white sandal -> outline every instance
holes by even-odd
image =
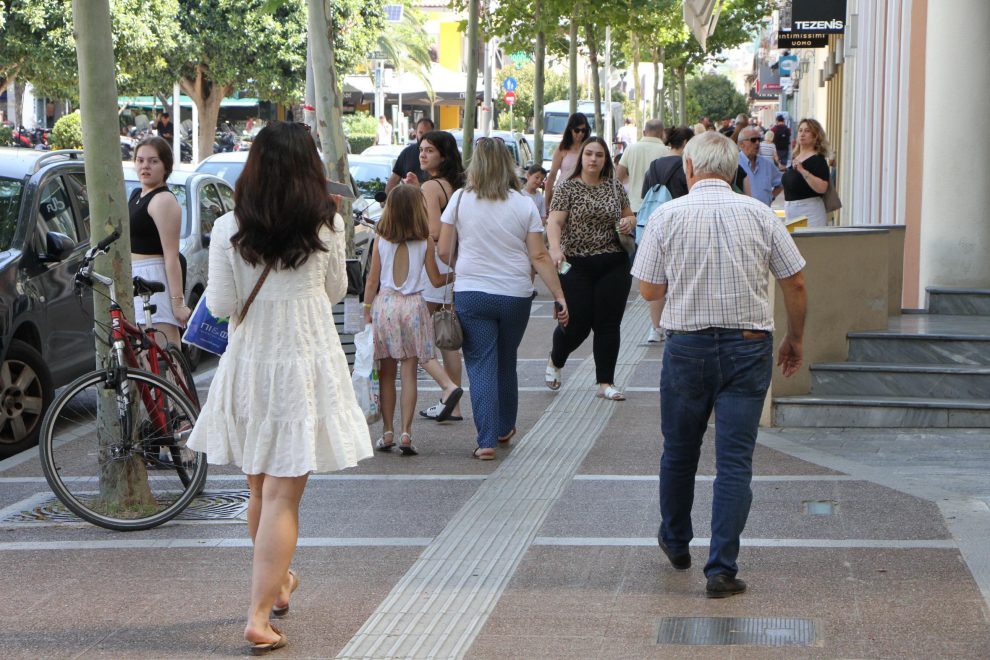
[[[596,393],[596,397],[614,401],[622,401],[626,400],[625,394],[613,386],[609,385],[604,390],[600,390]]]
[[[560,389],[562,382],[560,369],[554,366],[552,359],[548,359],[545,374],[545,383],[550,390],[556,391]]]

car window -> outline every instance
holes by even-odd
[[[226,185],[218,184],[216,186],[219,191],[224,207],[225,213],[234,210],[234,197],[232,188]]]
[[[208,161],[200,164],[197,168],[196,172],[202,172],[214,175],[224,179],[232,187],[236,187],[236,182],[244,168],[245,162]]]
[[[89,236],[89,231],[90,213],[87,188],[84,174],[80,173],[70,173],[65,177],[65,181],[72,196],[75,199],[79,215],[77,226],[77,230],[80,237],[85,238]]]
[[[38,217],[38,224],[42,235],[52,231],[64,234],[77,243],[79,242],[79,235],[76,228],[69,194],[59,176],[49,180],[44,186],[39,200]]]
[[[391,168],[385,163],[351,162],[349,166],[350,173],[354,180],[361,196],[372,200],[376,192],[384,192],[385,186],[391,174]]]
[[[213,225],[220,216],[224,214],[223,205],[220,197],[213,184],[206,184],[201,187],[199,192],[200,226],[199,231],[204,234],[212,232]]]
[[[9,249],[16,231],[23,185],[20,180],[0,178],[0,251]]]
[[[533,160],[533,156],[532,151],[528,143],[524,138],[519,143],[522,157],[521,158],[521,163],[524,167],[528,163]]]

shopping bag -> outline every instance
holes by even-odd
[[[364,326],[364,309],[363,305],[357,297],[346,297],[344,300],[343,334],[355,334],[360,332]]]
[[[217,355],[222,355],[227,349],[229,329],[229,317],[218,318],[211,313],[206,305],[206,297],[204,293],[199,299],[188,321],[186,329],[182,337],[182,342],[188,344]]]
[[[352,375],[352,384],[357,401],[365,415],[368,424],[373,424],[381,418],[380,405],[380,384],[374,358],[374,341],[372,325],[365,325],[364,330],[354,336],[355,349],[354,369]]]

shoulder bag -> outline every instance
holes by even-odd
[[[463,343],[463,330],[453,304],[454,295],[448,273],[447,282],[444,287],[444,303],[434,313],[432,317],[434,333],[435,345],[438,349],[445,351],[455,351],[460,349]],[[457,225],[459,206],[465,192],[462,190],[455,206],[454,217],[454,224],[455,230]],[[453,263],[453,255],[447,265],[451,272],[454,272]],[[451,300],[447,303],[447,292],[449,288]]]
[[[626,253],[631,256],[635,254],[636,249],[635,234],[626,234],[620,231],[619,224],[621,221],[621,213],[622,209],[621,202],[621,196],[618,191],[618,183],[613,177],[612,182],[618,210],[619,220],[616,221],[615,229],[619,244]]]
[[[826,213],[831,213],[841,208],[842,204],[838,195],[831,177],[830,175],[828,183],[828,187],[822,197]]]
[[[182,336],[182,342],[192,345],[220,356],[226,351],[229,335],[229,319],[215,317],[206,306],[206,297],[205,292],[200,298],[187,323],[187,327]],[[271,265],[267,265],[258,280],[238,316],[238,322],[242,323],[260,288],[271,270]]]

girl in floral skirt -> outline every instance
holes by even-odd
[[[444,388],[444,404],[452,410],[464,392],[449,377],[434,356],[434,337],[431,318],[421,294],[428,280],[436,288],[454,280],[454,274],[441,274],[435,260],[435,244],[429,233],[428,216],[423,196],[418,187],[402,184],[391,190],[379,224],[364,299],[365,322],[372,324],[375,344],[375,359],[379,360],[380,400],[383,419],[383,434],[374,445],[378,451],[388,452],[397,446],[404,456],[418,453],[412,442],[411,430],[417,397],[417,365],[421,363],[426,371]],[[394,439],[393,417],[396,404],[396,374],[400,362],[402,389],[401,415],[402,431],[397,444]]]

